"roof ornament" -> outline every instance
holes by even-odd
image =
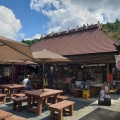
[[[77,31],[79,27],[77,26],[78,27],[74,30]]]
[[[97,26],[99,26],[100,22],[98,20]]]
[[[69,27],[68,30],[65,32],[68,33],[69,31]]]
[[[51,37],[53,35],[53,31],[50,35]]]
[[[98,20],[97,26],[99,27],[97,28],[102,30],[102,26]]]
[[[89,25],[87,22],[86,29],[87,29]]]
[[[58,35],[61,33],[61,30],[59,30]]]
[[[46,32],[44,37],[46,37],[47,33]]]

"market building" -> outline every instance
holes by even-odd
[[[118,50],[119,46],[119,43],[108,36],[102,29],[102,25],[98,22],[98,24],[92,25],[74,29],[69,29],[66,31],[60,31],[57,33],[52,33],[47,35],[39,42],[35,44],[31,47],[32,52],[39,51],[45,49],[58,54],[62,55],[71,59],[72,60],[70,63],[62,64],[57,64],[59,70],[60,68],[62,72],[61,78],[62,77],[63,78],[66,71],[67,70],[71,67],[75,70],[80,69],[82,70],[84,78],[84,80],[89,80],[91,79],[95,81],[99,81],[102,82],[106,80],[113,79],[119,79],[120,77],[119,73],[116,72],[115,65],[115,54],[116,56],[119,52]],[[112,73],[112,77],[110,76]]]

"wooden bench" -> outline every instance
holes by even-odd
[[[4,90],[4,95],[5,93],[7,97],[8,96],[10,95],[10,91],[6,88]]]
[[[62,100],[66,100],[70,97],[66,96],[62,96],[60,95],[58,96],[57,97],[57,102],[64,101]],[[47,99],[48,104],[49,103],[53,103],[54,101],[54,96],[49,96]]]
[[[47,97],[47,103],[53,103],[54,99],[54,98],[53,94],[52,96]]]
[[[22,90],[21,93],[27,92],[29,90]]]
[[[14,97],[25,97],[25,94],[21,93],[17,93],[19,94],[14,94]]]
[[[57,102],[64,101],[62,100],[66,100],[70,97],[66,96],[62,96],[60,95],[58,96],[57,97]]]
[[[63,120],[63,110],[68,107],[69,109],[69,115],[72,116],[73,114],[73,108],[74,102],[72,101],[65,100],[60,102],[59,102],[55,104],[53,104],[49,107],[50,109],[50,115],[51,117],[59,120]],[[56,111],[58,112],[58,116],[56,117],[54,114],[55,110]]]
[[[0,102],[0,104],[5,104],[6,102],[6,94],[0,94],[0,98],[3,100]]]
[[[13,115],[12,113],[1,110],[0,111],[0,120],[7,120],[5,119]]]
[[[28,120],[28,119],[18,116],[14,115],[9,117],[8,117],[4,120]]]
[[[22,102],[26,102],[28,98],[27,96],[23,97],[14,98],[10,99],[13,100],[13,110],[18,109],[16,110],[21,111],[22,103]]]

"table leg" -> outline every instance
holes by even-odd
[[[10,96],[10,90],[8,88],[8,96]]]
[[[50,117],[53,117],[54,113],[54,109],[51,108],[50,111]]]
[[[38,116],[42,115],[42,98],[38,98],[37,107],[37,111],[38,109],[37,114],[38,115],[40,115]]]
[[[73,107],[75,106],[71,105],[69,109],[70,109],[69,113],[70,111],[70,116],[74,115],[73,114]]]
[[[20,89],[19,92],[19,93],[23,93],[22,92],[23,89]]]
[[[7,96],[3,97],[3,104],[7,103],[6,102],[6,97]]]
[[[31,107],[31,98],[32,97],[28,96],[27,105],[27,112],[29,112],[29,110]]]
[[[10,89],[10,102],[13,97],[13,89]]]
[[[2,92],[4,95],[5,91],[4,88],[2,88]]]
[[[54,96],[54,101],[53,102],[54,104],[57,103],[57,97],[59,94],[55,95]]]
[[[63,120],[63,110],[62,109],[58,111],[58,120]]]

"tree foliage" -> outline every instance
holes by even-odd
[[[24,40],[24,39],[20,42],[22,42],[31,46],[32,45],[40,41],[41,39],[42,38],[38,39],[28,40]]]
[[[113,23],[107,22],[106,24],[102,25],[104,31],[111,37],[119,42],[120,42],[120,23],[119,19],[115,19],[117,20]]]

